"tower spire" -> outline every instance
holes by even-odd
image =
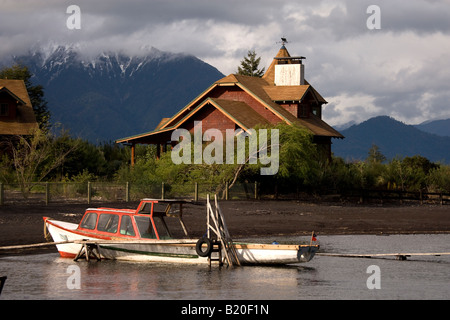
[[[283,37],[281,37],[281,42],[277,42],[277,43],[281,43],[282,44],[282,48],[285,48],[285,44],[290,42],[287,41],[287,38]]]

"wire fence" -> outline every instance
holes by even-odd
[[[400,204],[413,201],[422,204],[430,203],[443,205],[450,201],[450,193],[435,193],[419,191],[381,190],[369,190],[365,189],[353,190],[338,193],[332,190],[318,194],[314,192],[300,188],[284,187],[273,184],[263,184],[256,182],[238,183],[231,186],[194,183],[188,184],[170,184],[166,183],[144,184],[101,182],[78,183],[74,182],[47,182],[33,184],[29,189],[25,190],[18,184],[0,184],[0,205],[19,203],[39,204],[62,203],[71,203],[120,202],[138,201],[143,198],[168,199],[190,199],[194,201],[201,201],[206,199],[207,195],[214,196],[216,193],[221,200],[253,200],[258,199],[267,200],[272,199],[279,200],[283,199],[292,200],[339,202],[376,203],[381,204],[392,202]]]
[[[81,183],[69,182],[48,182],[34,184],[25,190],[18,184],[0,184],[0,205],[21,202],[38,203],[45,204],[63,202],[78,202],[90,204],[92,202],[106,202],[135,201],[144,198],[152,198],[161,199],[178,198],[198,200],[204,200],[209,195],[218,194],[223,200],[234,199],[254,199],[259,197],[257,193],[257,183],[251,183],[236,184],[231,187],[196,183],[192,184],[176,185],[164,183],[139,185],[130,183],[94,182]]]

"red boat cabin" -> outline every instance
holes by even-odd
[[[84,234],[109,239],[125,238],[134,239],[152,239],[161,240],[188,237],[188,233],[185,225],[182,219],[182,204],[187,201],[167,200],[143,199],[136,210],[130,209],[98,208],[93,208],[87,209],[77,229]],[[178,218],[179,224],[170,223],[165,217],[173,217]],[[173,204],[179,204],[179,210],[173,209]],[[179,228],[180,224],[182,228]]]

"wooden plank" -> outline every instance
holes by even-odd
[[[250,249],[271,250],[299,250],[301,246],[302,247],[311,247],[308,245],[299,245],[279,244],[258,244],[248,243],[250,244],[242,243],[238,243],[234,242],[233,244],[236,249]]]
[[[215,195],[215,204],[216,208],[217,218],[221,224],[221,230],[224,236],[221,240],[223,245],[225,249],[226,254],[230,253],[231,257],[236,264],[240,266],[241,265],[230,234],[226,225],[225,220],[218,203],[217,200],[217,195]]]
[[[92,239],[90,240],[76,240],[72,241],[73,243],[80,244],[88,243],[91,244],[100,244],[98,245],[105,244],[165,244],[169,245],[186,244],[195,244],[197,240],[193,239],[168,240],[114,240],[116,239],[110,240],[100,240]]]
[[[52,242],[38,243],[34,244],[20,245],[4,246],[0,247],[0,250],[4,250],[23,249],[32,248],[50,246],[57,245],[61,244],[74,243],[74,241],[64,241],[60,242]]]
[[[436,252],[432,253],[385,253],[363,254],[350,254],[328,253],[317,253],[315,254],[321,256],[342,257],[365,258],[378,257],[383,257],[396,256],[394,257],[403,256],[435,256],[450,255],[450,252]]]

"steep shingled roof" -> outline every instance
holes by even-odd
[[[303,96],[308,90],[314,90],[314,95],[316,92],[313,87],[309,85],[297,86],[293,86],[293,88],[270,85],[266,79],[262,78],[239,75],[231,75],[216,82],[217,83],[225,83],[230,84],[234,81],[234,83],[263,103],[284,121],[289,124],[297,124],[307,128],[315,135],[326,136],[337,138],[344,138],[341,134],[318,117],[313,115],[308,118],[297,118],[274,101],[291,100],[302,100],[300,99],[290,99],[295,96],[297,98],[301,95]],[[318,99],[323,99],[319,94]],[[273,99],[275,96],[280,100]]]
[[[271,84],[275,83],[275,65],[277,64],[277,60],[273,58],[273,60],[269,67],[266,71],[264,75],[261,77]],[[285,47],[284,44],[280,49],[275,57],[276,58],[284,58],[291,57],[288,51]]]

